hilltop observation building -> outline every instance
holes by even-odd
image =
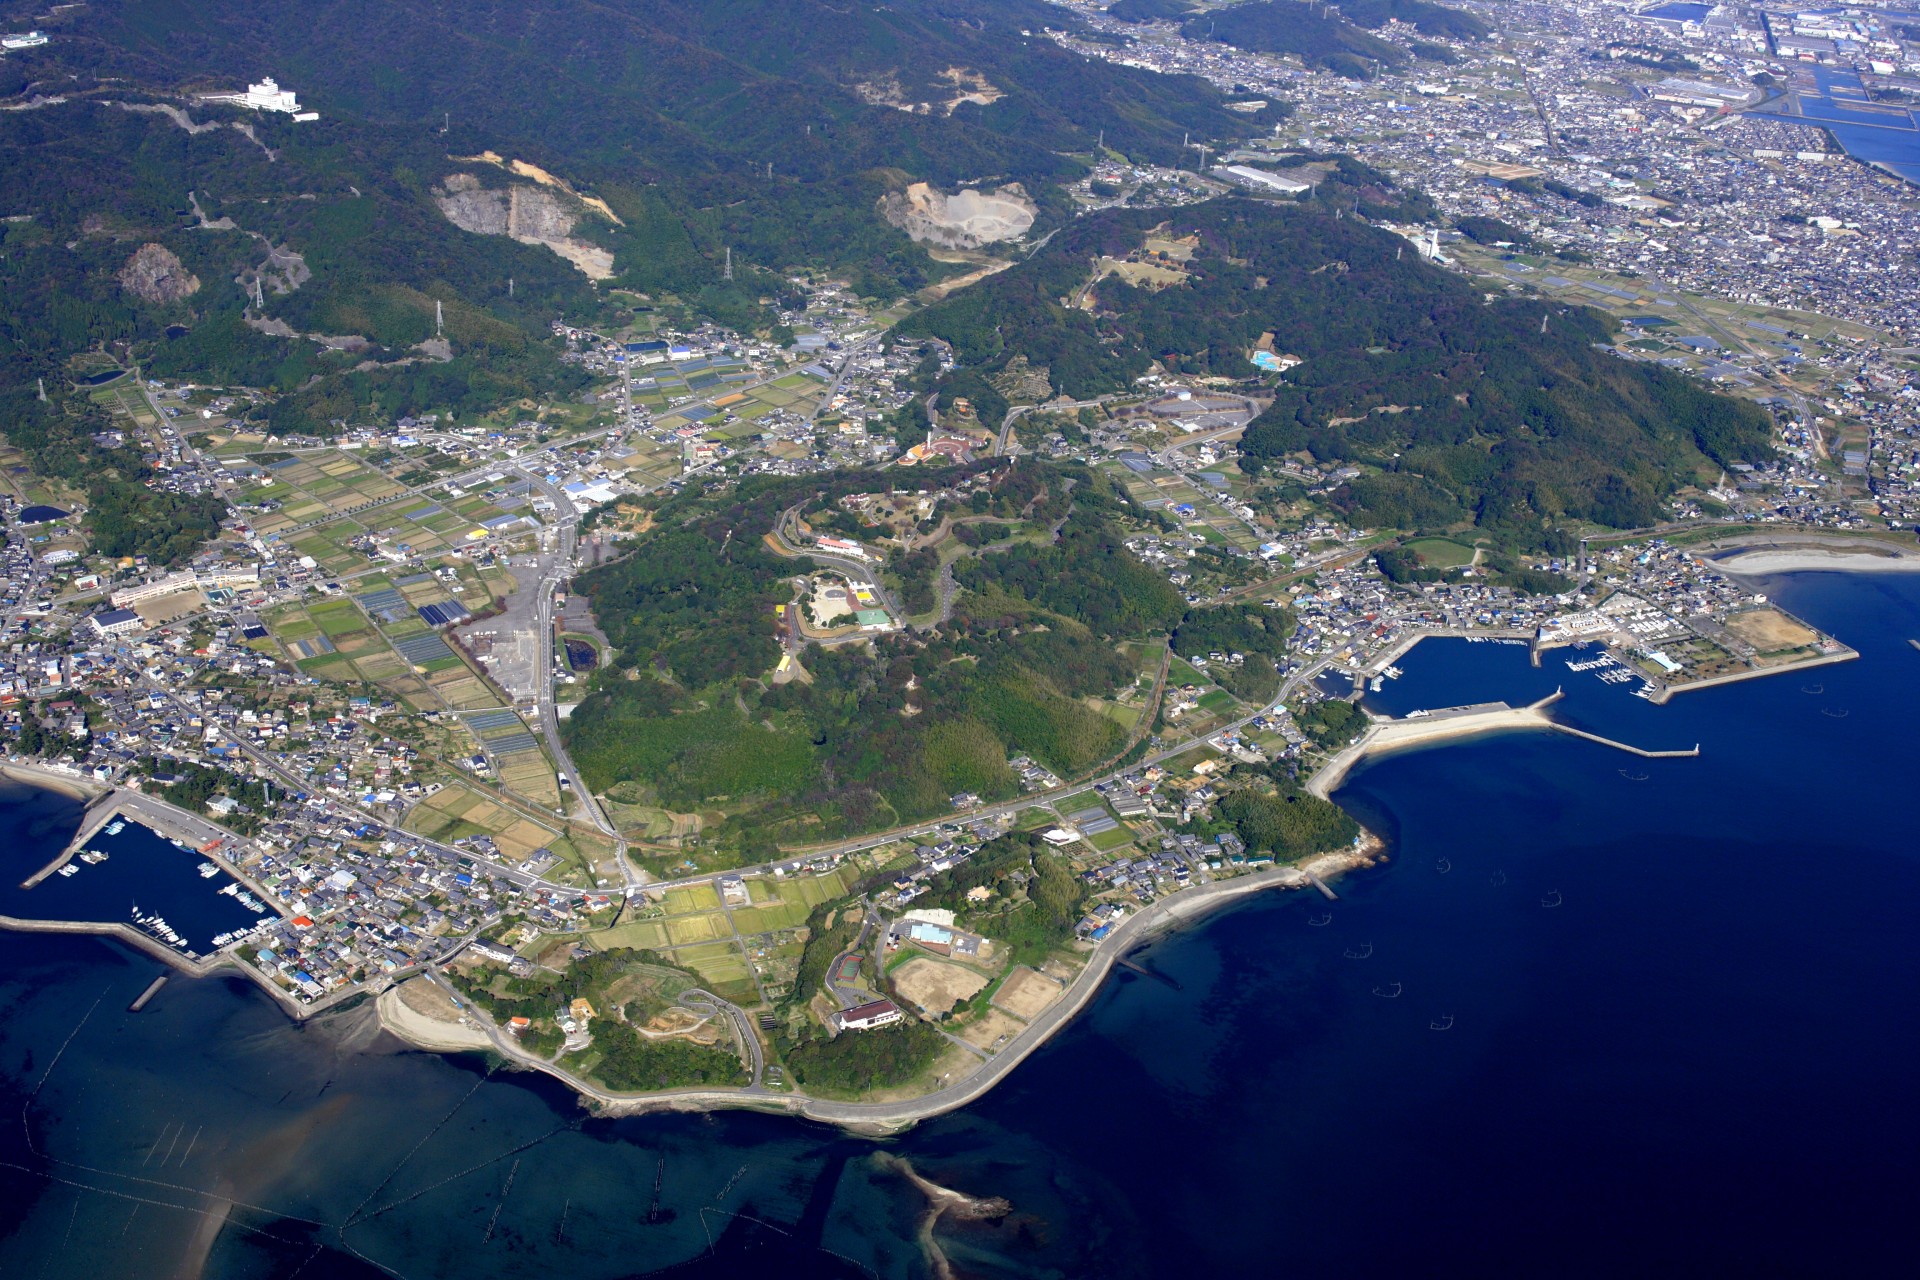
[[[291,115],[297,121],[307,121],[319,119],[318,113],[301,109],[294,91],[281,88],[271,76],[249,85],[245,93],[202,95],[202,101],[237,105],[253,110],[277,112]]]

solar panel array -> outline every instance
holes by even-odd
[[[448,599],[420,606],[418,612],[423,619],[435,627],[457,623],[471,616],[467,608],[455,601]]]
[[[438,634],[426,633],[392,640],[393,645],[410,664],[416,666],[425,666],[436,660],[454,656],[452,650]]]
[[[400,592],[391,588],[385,588],[360,595],[356,599],[368,613],[380,621],[390,623],[397,621],[410,611],[410,607]]]

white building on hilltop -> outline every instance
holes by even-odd
[[[294,91],[281,89],[272,77],[266,77],[261,82],[249,85],[242,103],[252,109],[284,112],[295,115],[300,109]]]
[[[244,94],[221,94],[203,95],[203,101],[229,103],[255,110],[278,112],[292,115],[297,122],[318,119],[318,113],[301,110],[295,92],[281,88],[270,75],[257,83],[250,84]]]

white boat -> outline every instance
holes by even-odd
[[[211,861],[199,864],[197,870],[202,879],[210,879],[219,874],[219,867]]]
[[[89,865],[96,865],[109,859],[105,852],[91,850],[79,854],[79,860]]]
[[[70,862],[59,869],[57,874],[64,877],[70,877],[78,873],[80,866]]]
[[[108,825],[105,829],[106,834],[111,836],[120,834],[124,829],[126,825],[125,821],[117,819]]]
[[[235,896],[241,892],[239,882],[231,882],[218,891],[223,895],[230,896]]]

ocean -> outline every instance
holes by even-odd
[[[1166,981],[1119,973],[1082,1017],[975,1106],[879,1143],[784,1118],[745,1114],[594,1120],[544,1079],[493,1071],[483,1059],[404,1052],[356,1010],[297,1027],[241,979],[171,982],[141,1015],[124,1011],[158,966],[121,946],[78,937],[0,936],[0,1273],[55,1277],[196,1272],[210,1277],[743,1275],[916,1277],[937,1274],[920,1239],[925,1201],[899,1170],[1013,1205],[996,1224],[936,1223],[930,1234],[956,1275],[994,1277],[1684,1273],[1877,1276],[1910,1267],[1920,1113],[1910,1081],[1920,1050],[1920,873],[1907,794],[1920,697],[1920,576],[1797,574],[1760,587],[1861,651],[1858,661],[1681,695],[1662,708],[1566,664],[1598,652],[1555,654],[1534,670],[1524,648],[1450,641],[1420,644],[1376,697],[1405,709],[1567,692],[1555,715],[1648,748],[1701,745],[1699,758],[1648,760],[1559,734],[1507,734],[1383,757],[1355,773],[1336,797],[1390,840],[1387,863],[1337,882],[1338,902],[1303,893],[1263,895],[1155,942],[1135,958]]]

